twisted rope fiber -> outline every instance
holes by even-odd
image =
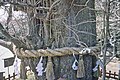
[[[100,48],[98,47],[90,47],[91,51],[90,53],[86,52],[87,53],[81,53],[79,52],[83,50],[83,48],[68,47],[63,47],[65,48],[50,49],[45,49],[31,50],[23,50],[23,48],[18,49],[20,48],[16,48],[16,54],[21,57],[33,57],[48,56],[52,57],[59,56],[72,55],[73,53],[77,55],[85,55],[86,54],[93,55],[97,56],[100,51]]]

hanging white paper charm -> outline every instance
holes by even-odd
[[[43,69],[43,62],[42,64],[43,57],[41,57],[39,63],[37,65],[36,69],[38,73],[38,76],[42,76],[42,75],[44,71],[43,72],[44,67]]]
[[[98,70],[98,66],[96,65],[94,69],[93,67],[93,72],[96,72]]]
[[[77,70],[78,68],[78,62],[79,61],[75,60],[72,66],[73,70]]]
[[[98,70],[98,66],[100,66],[103,70],[103,65],[101,61],[99,60],[97,60],[95,68],[93,68],[93,70],[94,72]]]
[[[78,53],[91,53],[91,49],[89,48],[84,48]]]
[[[14,67],[14,71],[16,75],[19,75],[18,63],[18,59],[16,55],[13,65]]]
[[[77,70],[78,68],[78,62],[73,52],[73,56],[75,60],[73,63],[72,68],[73,70]]]

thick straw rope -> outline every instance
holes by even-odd
[[[21,49],[16,48],[16,52],[17,56],[22,57],[34,57],[47,56],[53,57],[56,56],[62,56],[69,55],[73,54],[74,51],[74,54],[81,55],[90,54],[88,55],[93,55],[97,56],[100,51],[100,48],[98,47],[90,47],[91,51],[90,53],[80,53],[80,52],[83,48],[68,47],[63,47],[65,48],[60,48],[52,50],[53,49],[45,49],[31,50],[23,50],[23,48],[19,48]]]

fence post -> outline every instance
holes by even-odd
[[[15,75],[16,76],[14,72],[13,74],[13,79],[15,79]]]
[[[109,71],[109,78],[111,78],[111,71]]]
[[[15,75],[16,76],[14,72],[13,74],[13,79],[15,79]]]
[[[8,76],[8,80],[10,80],[10,73]]]
[[[114,72],[114,79],[116,78],[115,75],[116,77],[116,72]]]

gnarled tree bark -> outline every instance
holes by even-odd
[[[96,42],[96,31],[95,14],[93,10],[94,10],[94,0],[56,0],[58,1],[55,6],[55,7],[49,9],[49,11],[54,11],[52,12],[47,12],[47,19],[41,21],[41,19],[38,19],[34,17],[34,9],[30,9],[33,11],[28,12],[28,17],[29,31],[29,35],[25,38],[31,43],[28,45],[22,41],[9,35],[3,28],[0,23],[0,30],[4,35],[5,36],[18,47],[20,48],[27,49],[35,49],[35,50],[40,48],[44,49],[48,48],[52,48],[71,47],[82,47],[87,45],[88,47],[91,46],[95,46]],[[93,77],[93,72],[92,70],[95,65],[96,58],[94,57],[96,56],[84,55],[83,57],[85,69],[85,76],[79,79],[77,79],[76,74],[76,70],[75,72],[72,68],[72,65],[74,61],[74,57],[72,56],[57,57],[53,57],[54,68],[55,76],[55,80],[59,79],[60,78],[65,78],[66,80],[98,80]],[[36,80],[45,80],[45,74],[43,74],[43,76],[39,77],[38,78],[37,73],[35,68],[38,62],[39,58],[30,58],[29,60],[30,64],[29,64],[31,68],[35,74]],[[46,67],[47,58],[45,56],[43,62],[44,63],[44,67]],[[50,3],[46,3],[48,8],[49,7],[51,6]],[[54,20],[50,20],[55,18],[60,18],[62,19]],[[56,12],[57,10],[57,14],[53,15],[55,10]],[[42,35],[39,34],[40,30],[41,30]],[[45,0],[49,2],[53,0]],[[42,21],[42,26],[40,26],[41,24]],[[77,58],[78,60],[78,56],[76,56]],[[42,5],[44,4],[39,4]],[[82,25],[81,23],[82,21]]]

